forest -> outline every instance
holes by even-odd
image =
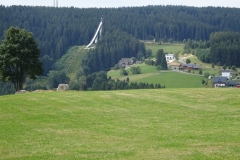
[[[210,63],[220,66],[224,65],[229,66],[233,66],[240,67],[240,33],[238,32],[233,32],[229,31],[225,32],[220,31],[222,32],[215,32],[210,35],[210,39],[207,41],[199,41],[187,39],[189,40],[186,43],[184,48],[185,52],[192,52],[194,49],[196,53],[194,53],[198,58],[200,60],[203,62]]]
[[[65,54],[69,47],[77,45],[85,45],[89,43],[100,21],[101,17],[104,17],[103,34],[106,38],[99,41],[99,46],[97,45],[96,50],[91,50],[89,56],[84,58],[82,64],[89,69],[91,73],[102,70],[106,70],[114,66],[120,58],[127,57],[138,57],[145,56],[146,52],[144,45],[136,40],[143,40],[170,41],[184,41],[188,44],[185,49],[198,48],[198,58],[209,63],[214,63],[240,66],[239,61],[239,54],[237,51],[239,44],[239,38],[232,38],[227,44],[234,43],[234,47],[227,47],[234,49],[234,56],[228,56],[224,55],[227,51],[219,53],[221,45],[214,43],[217,42],[224,43],[224,41],[217,41],[216,38],[222,37],[240,32],[240,9],[236,8],[212,7],[204,7],[200,8],[196,7],[178,6],[156,6],[134,7],[110,8],[76,8],[72,7],[68,8],[42,7],[20,6],[12,6],[8,7],[0,5],[0,40],[3,40],[5,31],[11,26],[16,26],[27,30],[33,33],[41,51],[41,59],[44,69],[44,75],[47,75],[52,68],[52,65]],[[111,40],[116,40],[119,44],[112,43]],[[10,84],[3,88],[11,88]],[[110,37],[113,39],[106,41]],[[213,46],[210,50],[210,45]],[[129,43],[122,43],[126,41]]]

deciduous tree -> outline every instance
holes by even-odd
[[[4,81],[11,81],[14,85],[16,91],[23,89],[23,85],[27,77],[31,79],[36,79],[36,75],[40,75],[43,74],[43,69],[42,64],[39,59],[40,55],[40,51],[32,33],[20,28],[16,27],[11,27],[6,31],[5,36],[5,38],[0,46],[0,79]]]

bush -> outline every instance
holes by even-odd
[[[191,61],[190,59],[186,59],[186,63],[188,64],[192,62]]]
[[[204,75],[205,78],[208,78],[210,75],[207,71]]]
[[[122,68],[120,72],[120,75],[125,76],[129,75],[128,74],[128,72],[124,69]]]

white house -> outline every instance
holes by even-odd
[[[166,54],[165,57],[166,57],[166,61],[172,61],[176,58],[174,58],[174,54]]]
[[[230,71],[228,70],[222,70],[221,75],[223,77],[227,77],[229,80],[232,76],[232,75]]]

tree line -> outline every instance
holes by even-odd
[[[78,77],[76,81],[72,81],[70,84],[70,89],[75,90],[86,90],[90,91],[109,90],[119,90],[138,89],[154,89],[165,88],[165,86],[161,86],[160,84],[156,84],[141,82],[140,83],[134,82],[130,82],[130,80],[128,77],[124,80],[114,80],[107,76],[107,73],[103,71],[99,71],[101,72],[95,72],[86,76],[84,76]]]

